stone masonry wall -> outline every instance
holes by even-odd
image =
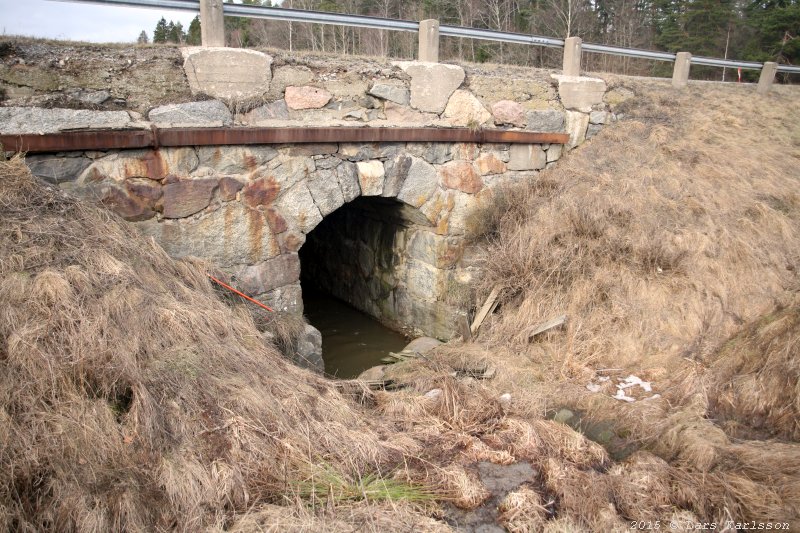
[[[386,271],[372,269],[376,280],[368,280],[369,292],[350,301],[383,320],[445,339],[453,334],[463,311],[447,299],[455,286],[466,284],[479,272],[461,259],[470,212],[492,199],[493,191],[504,182],[529,179],[594,134],[615,117],[604,100],[630,97],[593,78],[502,77],[470,72],[456,65],[404,62],[366,68],[362,60],[357,70],[315,68],[300,64],[273,65],[273,58],[259,51],[185,50],[186,79],[196,101],[157,106],[143,112],[0,107],[0,134],[57,132],[85,128],[136,128],[188,126],[421,126],[520,129],[570,134],[568,145],[492,145],[429,143],[324,144],[200,147],[31,155],[26,159],[34,174],[81,195],[97,198],[156,240],[174,257],[199,256],[226,270],[241,289],[279,309],[302,312],[299,252],[311,230],[340,207],[362,196],[395,199],[400,217],[393,230],[394,278],[386,279]],[[363,219],[372,219],[379,229],[387,204],[360,204]],[[355,232],[352,240],[367,243],[372,236]],[[377,266],[383,250],[370,250]]]
[[[29,156],[28,163],[37,173],[82,196],[99,200],[158,242],[174,257],[198,256],[225,270],[240,289],[282,311],[302,312],[299,255],[307,234],[344,204],[360,198],[362,208],[377,228],[390,223],[397,236],[390,248],[401,258],[392,264],[399,269],[391,280],[382,279],[391,286],[391,295],[377,291],[381,271],[377,271],[368,296],[347,294],[346,289],[330,291],[387,323],[445,339],[453,335],[464,312],[445,300],[455,284],[468,284],[476,272],[460,263],[470,212],[485,202],[491,202],[493,191],[499,184],[534,177],[538,169],[510,170],[513,162],[528,161],[527,166],[545,168],[549,154],[562,150],[560,145],[513,145],[457,143],[381,143],[358,145],[344,143],[288,146],[241,146],[56,154],[52,156]],[[386,235],[383,229],[356,228],[351,221],[345,221],[345,231],[356,237],[365,232]],[[393,209],[382,203],[363,203],[370,197],[395,200]],[[62,172],[81,171],[77,179],[62,181]],[[371,253],[377,257],[386,250],[375,245]],[[365,242],[372,238],[365,233],[360,238]]]

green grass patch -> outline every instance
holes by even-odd
[[[351,478],[337,471],[330,464],[314,465],[312,473],[308,478],[298,483],[295,488],[297,495],[304,499],[312,502],[321,500],[337,503],[343,503],[361,501],[400,501],[417,502],[430,501],[435,498],[434,492],[428,488],[398,480],[383,477],[377,473],[372,473],[356,478]]]

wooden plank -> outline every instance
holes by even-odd
[[[460,320],[458,322],[459,328],[462,338],[463,342],[472,342],[472,335],[471,328],[468,317],[466,315],[462,315]]]
[[[474,336],[488,315],[493,312],[497,305],[497,299],[500,293],[501,289],[500,287],[494,287],[483,305],[476,316],[470,328],[471,332]]]
[[[562,315],[557,317],[546,322],[540,323],[533,327],[528,335],[529,343],[536,336],[549,330],[562,325],[567,321],[567,315]]]

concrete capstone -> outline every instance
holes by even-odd
[[[272,77],[271,71],[272,57],[263,53],[248,49],[187,47],[181,49],[185,59],[184,68],[192,94],[205,94],[215,98],[230,100],[237,100],[261,96],[269,90]]]
[[[587,113],[591,112],[593,105],[602,104],[606,89],[606,82],[600,79],[596,78],[573,76],[552,75],[558,82],[558,92],[562,105],[568,110],[575,110]]]

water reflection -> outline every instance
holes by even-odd
[[[327,294],[303,287],[305,314],[310,323],[322,332],[325,373],[342,378],[356,378],[363,370],[382,363],[381,359],[387,356],[389,352],[398,352],[410,341],[405,336],[387,328],[370,316]]]

